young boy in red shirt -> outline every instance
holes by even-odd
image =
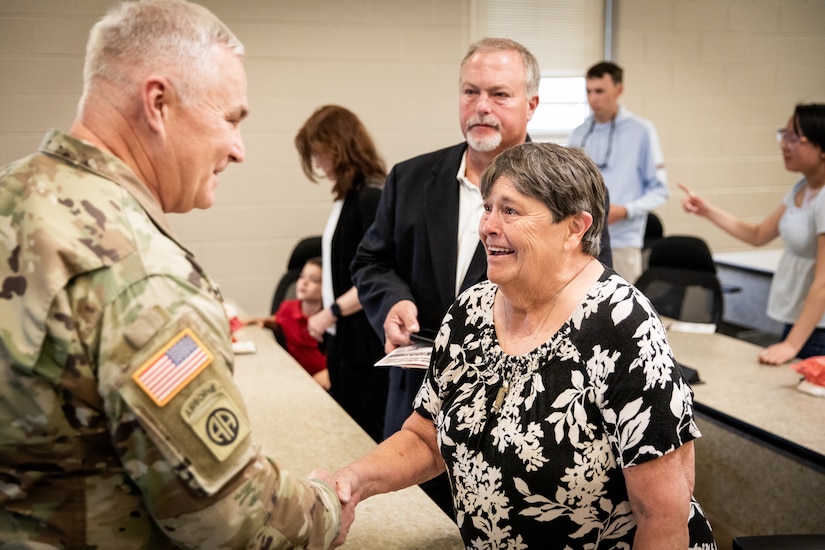
[[[320,256],[308,260],[303,267],[296,284],[296,299],[283,301],[274,315],[267,318],[246,320],[245,325],[253,324],[281,332],[284,336],[287,350],[324,389],[329,390],[330,384],[326,356],[319,346],[319,342],[310,335],[307,326],[308,318],[322,309],[322,265]]]

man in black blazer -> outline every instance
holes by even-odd
[[[539,67],[533,55],[520,44],[512,40],[486,38],[471,45],[460,66],[460,123],[466,142],[399,163],[392,170],[387,179],[374,222],[362,240],[352,264],[353,280],[370,323],[385,343],[385,352],[410,343],[410,334],[425,330],[437,331],[445,313],[461,291],[486,278],[486,256],[478,236],[478,223],[483,209],[478,184],[482,171],[496,155],[508,148],[528,140],[527,125],[538,105]],[[412,403],[424,377],[424,370],[391,368],[384,437],[388,437],[397,431],[412,412]],[[448,514],[453,515],[449,488],[443,475],[421,486]]]

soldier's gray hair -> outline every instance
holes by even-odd
[[[538,62],[534,55],[524,46],[518,42],[510,39],[485,37],[471,44],[461,63],[461,67],[476,53],[482,51],[515,51],[521,56],[525,71],[525,81],[526,93],[529,98],[538,94],[540,81],[540,70]]]
[[[84,97],[81,101],[81,106],[99,81],[127,89],[154,72],[169,78],[184,104],[194,102],[205,86],[214,83],[219,76],[214,61],[215,45],[223,46],[239,57],[244,57],[244,46],[224,23],[205,7],[183,0],[131,0],[115,6],[92,27],[87,45],[84,73]]]

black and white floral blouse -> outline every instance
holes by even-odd
[[[664,328],[647,299],[609,268],[554,337],[523,356],[509,356],[499,347],[492,316],[497,286],[487,280],[463,292],[447,314],[437,340],[430,369],[415,402],[416,411],[435,422],[440,449],[450,477],[459,527],[467,548],[504,549],[631,549],[635,526],[621,468],[652,460],[701,435],[693,419],[692,391],[675,366]],[[699,505],[693,501],[690,516],[691,548],[716,549],[710,528]]]

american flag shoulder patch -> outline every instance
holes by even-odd
[[[190,329],[184,329],[173,338],[159,351],[145,363],[132,375],[133,379],[144,392],[160,407],[164,406],[204,369],[212,362],[213,356]]]

